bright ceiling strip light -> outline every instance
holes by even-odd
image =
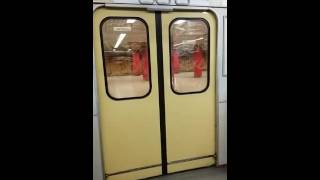
[[[176,24],[181,24],[186,22],[186,20],[179,20],[174,23]]]
[[[117,41],[114,47],[114,48],[118,48],[124,38],[125,38],[126,34],[125,33],[121,33],[119,36]]]
[[[127,19],[127,23],[133,23],[137,20],[134,19]]]
[[[177,26],[178,27],[174,27],[177,29],[183,31],[185,31],[185,29]]]
[[[204,37],[192,40],[188,40],[181,42],[183,43],[175,44],[174,47],[177,46],[184,44],[190,43],[200,40],[205,39],[203,38]]]

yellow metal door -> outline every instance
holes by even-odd
[[[162,21],[163,65],[165,105],[166,141],[168,173],[213,165],[215,162],[215,80],[216,52],[216,37],[217,25],[215,15],[208,11],[200,12],[188,12],[179,11],[175,12],[165,12],[161,13]]]
[[[99,115],[101,131],[102,147],[104,162],[105,172],[108,179],[122,179],[126,180],[135,179],[139,179],[154,176],[161,175],[161,145],[159,111],[159,105],[156,39],[155,20],[155,16],[153,12],[147,12],[135,10],[119,9],[120,10],[102,8],[95,10],[93,18],[93,38],[97,76],[99,107]]]

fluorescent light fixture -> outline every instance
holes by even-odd
[[[194,40],[192,41],[195,41],[205,39],[202,37]]]
[[[204,39],[203,37],[201,38],[200,38],[192,40],[186,40],[181,43],[175,44],[174,47],[177,46],[184,44],[193,43],[196,41]]]
[[[127,19],[127,23],[133,23],[137,20],[134,19]]]
[[[183,31],[185,31],[185,29],[177,26],[178,27],[174,27],[177,29]]]
[[[176,44],[175,43],[174,47],[184,44],[184,42]]]
[[[118,48],[124,38],[125,38],[126,34],[125,33],[121,33],[119,36],[117,41],[114,47],[114,48]]]
[[[176,24],[181,24],[186,22],[186,20],[179,20],[174,23]]]

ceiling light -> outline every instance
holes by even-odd
[[[118,48],[124,38],[125,38],[126,34],[125,33],[121,33],[119,36],[117,41],[114,47],[114,48]]]
[[[127,19],[127,23],[133,23],[137,20],[134,19]]]

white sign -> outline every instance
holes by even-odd
[[[113,27],[113,30],[116,31],[126,32],[131,31],[131,27]]]

